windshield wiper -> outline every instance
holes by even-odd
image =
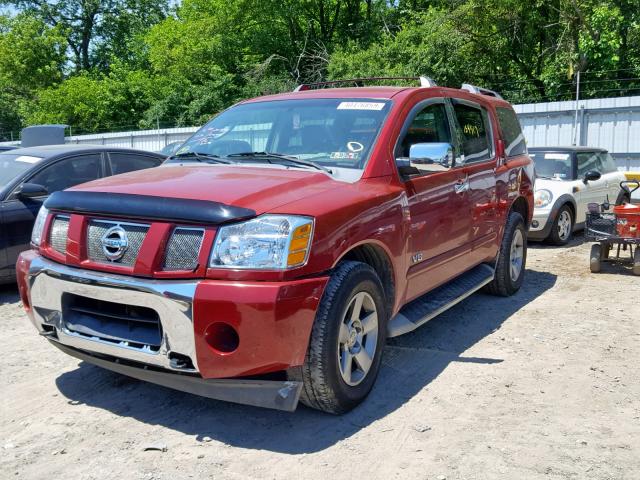
[[[294,165],[310,167],[332,174],[331,170],[317,163],[300,159],[294,156],[273,152],[243,152],[241,153],[236,153],[227,155],[228,158],[252,158],[263,159],[270,163],[274,163],[273,160],[277,163],[284,161]]]
[[[166,160],[183,159],[187,159],[185,158],[193,159],[199,162],[210,163],[218,163],[229,164],[234,163],[230,160],[227,160],[217,155],[213,154],[202,153],[194,152],[185,152],[183,153],[177,154],[170,157]]]

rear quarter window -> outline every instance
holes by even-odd
[[[113,175],[116,175],[129,172],[158,166],[162,161],[154,157],[132,153],[118,153],[114,152],[109,154],[110,163]]]
[[[508,157],[513,157],[527,153],[526,142],[519,122],[516,113],[512,110],[508,108],[498,107],[496,110],[498,119],[505,142],[505,152]]]

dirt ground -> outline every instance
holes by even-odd
[[[415,478],[422,479],[639,479],[640,471],[640,279],[613,265],[597,276],[588,272],[588,245],[579,240],[567,248],[530,247],[525,285],[515,297],[505,299],[476,294],[414,333],[393,340],[386,349],[383,370],[367,402],[351,413],[337,418],[302,407],[291,414],[212,401],[132,380],[68,358],[39,337],[21,310],[15,288],[0,288],[0,319],[5,340],[1,343],[0,386],[0,479],[175,479],[192,478],[241,479]],[[144,450],[151,445],[161,450]]]

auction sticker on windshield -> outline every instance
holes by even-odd
[[[342,102],[338,105],[337,109],[342,110],[368,110],[379,111],[383,109],[386,103],[374,102]]]

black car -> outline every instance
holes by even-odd
[[[17,149],[0,152],[0,283],[14,282],[15,278],[15,263],[20,252],[29,248],[31,233],[34,221],[40,207],[49,194],[82,183],[104,177],[157,166],[164,162],[165,156],[155,153],[115,147],[80,145],[53,145]]]
[[[0,145],[0,152],[11,151],[9,150],[14,150],[19,147],[14,146],[2,145]]]

